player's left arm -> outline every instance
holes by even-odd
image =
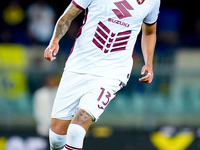
[[[142,25],[142,41],[141,43],[142,47],[142,51],[144,59],[145,64],[142,69],[141,71],[141,75],[145,75],[138,80],[145,83],[151,83],[154,77],[153,68],[153,63],[154,51],[156,43],[157,36],[156,35],[156,29],[157,23],[155,23],[151,25],[144,23]]]

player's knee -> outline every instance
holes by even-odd
[[[86,133],[85,129],[81,126],[76,124],[70,124],[67,132],[67,144],[74,147],[80,147],[78,148],[82,147],[84,138]]]
[[[52,150],[57,149],[55,150],[60,150],[64,147],[66,140],[66,135],[59,135],[54,132],[50,129],[49,132],[49,137],[50,145]]]
[[[86,133],[85,129],[81,126],[76,124],[70,124],[67,132],[67,136],[75,140],[76,139],[80,138],[84,138],[84,137]]]

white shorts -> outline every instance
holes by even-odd
[[[93,117],[95,121],[98,120],[98,119],[103,112],[106,107],[115,96],[116,93],[122,88],[120,80],[112,79],[110,79],[98,76],[85,74],[77,73],[66,71],[64,71],[58,89],[56,97],[54,103],[51,117],[54,118],[66,120],[72,120],[73,116],[79,108],[83,109],[89,113]]]

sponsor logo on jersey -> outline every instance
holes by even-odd
[[[113,23],[117,24],[127,27],[131,26],[130,25],[130,24],[123,22],[119,20],[111,19],[113,18],[108,18],[108,21]]]
[[[93,43],[100,49],[105,53],[126,50],[126,47],[131,34],[131,30],[128,30],[123,32],[119,32],[117,33],[111,32],[111,30],[101,22],[99,22],[93,39]]]
[[[136,0],[139,5],[140,5],[146,0]]]
[[[134,8],[125,0],[123,0],[121,1],[113,3],[119,8],[117,9],[112,9],[112,10],[120,20],[121,19],[128,17],[131,17],[132,16],[129,11],[130,10],[134,10]],[[142,0],[136,0],[140,2]]]

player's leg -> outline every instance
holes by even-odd
[[[66,135],[67,131],[67,129],[71,121],[72,120],[65,120],[54,118],[52,118],[51,121],[51,129],[52,131],[57,133],[61,135]]]
[[[51,124],[51,128],[49,132],[49,139],[51,150],[61,150],[63,149],[66,142],[66,136],[68,127],[71,121],[72,120],[64,120],[53,118],[52,117]]]
[[[119,81],[112,81],[103,79],[103,82],[100,81],[98,77],[97,80],[96,79],[96,77],[94,77],[97,82],[92,82],[92,84],[88,84],[85,88],[89,90],[81,97],[80,102],[78,107],[79,109],[74,116],[68,128],[67,135],[67,141],[65,147],[68,150],[82,150],[83,145],[83,141],[86,133],[93,122],[93,121],[97,121],[99,117],[104,111],[104,110],[109,103],[115,96],[116,92],[121,89],[121,85]],[[109,83],[112,85],[107,85],[107,83]]]
[[[56,97],[54,103],[52,111],[52,116],[51,114],[52,120],[51,127],[49,137],[52,150],[61,150],[64,146],[66,143],[66,136],[68,127],[73,117],[73,116],[77,110],[77,107],[79,103],[79,100],[82,95],[80,91],[81,91],[81,86],[77,86],[77,84],[80,85],[78,84],[85,85],[81,82],[83,82],[82,78],[79,78],[78,74],[77,74],[70,72],[64,71],[58,89]]]
[[[75,115],[68,128],[67,135],[66,143],[65,148],[68,150],[72,150],[70,149],[77,150],[81,150],[83,146],[83,141],[86,134],[86,133],[91,125],[93,121],[93,117],[86,111],[82,109],[79,109]]]

